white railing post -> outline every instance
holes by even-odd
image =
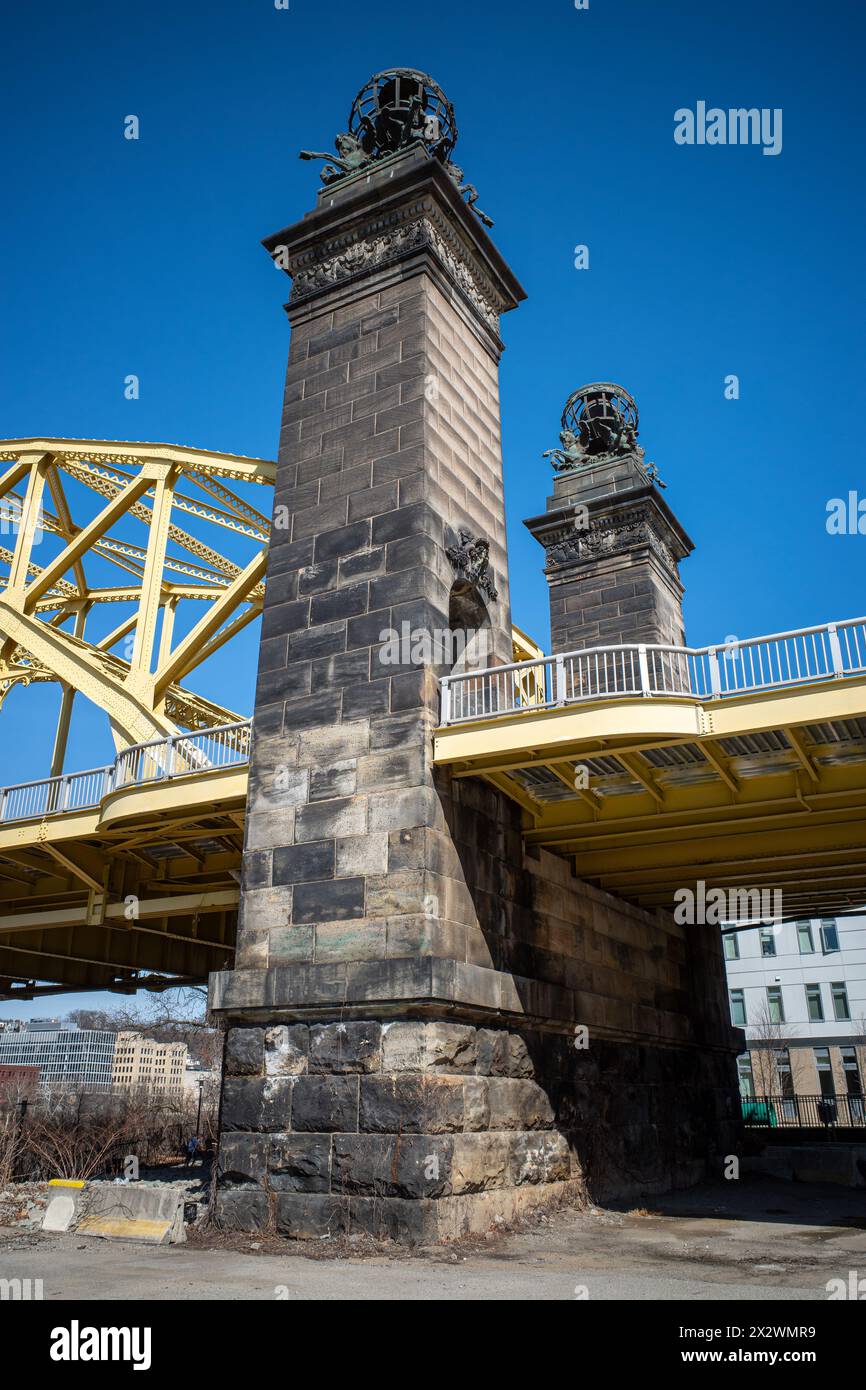
[[[166,740],[165,763],[164,774],[165,778],[169,779],[173,776],[176,751],[174,736],[168,736]]]
[[[834,678],[841,678],[844,674],[844,662],[836,624],[831,622],[827,628]]]
[[[63,813],[68,809],[69,793],[70,789],[71,777],[67,775],[63,777],[61,784],[61,792],[58,799],[59,803],[58,810]]]
[[[443,726],[449,723],[451,715],[451,695],[450,678],[446,676],[441,678],[440,685],[441,698],[440,721]]]
[[[713,698],[719,698],[721,694],[721,684],[718,655],[717,651],[715,647],[710,647],[707,652],[710,677],[710,682],[711,694]]]
[[[645,644],[638,644],[638,660],[641,692],[644,697],[648,697],[652,694],[647,655],[647,648]]]
[[[8,796],[8,791],[5,787],[0,793],[0,821],[4,821],[6,814],[6,808]]]
[[[564,656],[558,654],[555,659],[555,703],[558,705],[564,705],[566,698],[566,677]]]

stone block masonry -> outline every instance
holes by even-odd
[[[568,1142],[550,1129],[552,1116],[546,1091],[531,1077],[532,1067],[525,1045],[508,1034],[447,1022],[363,1022],[236,1028],[229,1033],[220,1160],[223,1222],[240,1229],[257,1229],[266,1219],[276,1230],[303,1237],[337,1234],[353,1229],[410,1240],[432,1240],[473,1228],[514,1207],[513,1188],[543,1186],[563,1199],[575,1191]],[[463,1199],[489,1194],[481,1206]],[[253,1083],[249,1066],[254,1058],[259,1067]]]
[[[328,972],[347,964],[392,975],[390,992],[428,988],[397,963],[437,956],[466,962],[467,903],[459,903],[429,851],[447,830],[432,768],[431,734],[439,715],[435,669],[389,659],[388,633],[462,631],[455,621],[455,569],[447,554],[449,537],[462,528],[486,539],[498,600],[476,606],[492,658],[510,659],[510,622],[498,394],[498,315],[523,294],[435,162],[418,150],[339,200],[268,243],[288,247],[295,285],[289,308],[292,325],[255,710],[238,957],[238,969],[274,970],[274,989],[289,989],[288,974],[327,986]],[[345,280],[329,253],[348,244],[361,250]],[[381,227],[389,227],[403,253],[396,261],[379,249]]]
[[[265,243],[292,277],[290,347],[260,652],[235,969],[211,976],[211,1006],[228,1024],[218,1204],[223,1222],[250,1230],[266,1225],[298,1238],[360,1228],[414,1242],[453,1236],[580,1193],[589,1177],[598,1189],[688,1181],[719,1140],[730,1061],[730,1027],[712,1008],[722,962],[702,956],[670,920],[639,911],[582,885],[562,858],[525,852],[521,810],[490,784],[443,774],[431,762],[441,666],[383,659],[386,635],[402,629],[485,634],[486,664],[512,658],[499,413],[500,316],[523,298],[519,285],[437,161],[416,147],[323,191],[315,211]],[[486,584],[468,581],[452,556],[461,530],[489,544]],[[573,1046],[577,1024],[589,1026],[593,1045],[583,1056]]]
[[[685,640],[679,563],[690,554],[694,546],[666,502],[633,456],[624,456],[578,473],[557,475],[546,512],[524,523],[545,549],[545,571],[550,587],[551,645],[554,654],[582,648],[624,643],[683,645]]]
[[[589,1165],[608,1176],[594,1185],[594,1193],[661,1190],[659,1170],[680,1124],[711,1133],[724,1117],[717,1110],[719,1085],[711,1064],[692,1074],[672,1050],[646,1054],[640,1047],[603,1045],[577,1062],[565,1039],[448,1022],[358,1020],[325,1024],[234,1027],[229,1031],[219,1165],[221,1219],[227,1227],[243,1230],[269,1228],[298,1238],[320,1238],[359,1230],[415,1244],[481,1231],[542,1203],[548,1205],[584,1196]],[[683,1185],[700,1177],[702,1165],[683,1148],[670,1172]],[[679,1090],[677,1114],[671,1098]]]

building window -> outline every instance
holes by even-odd
[[[839,943],[838,930],[834,919],[823,919],[820,926],[822,949],[825,954],[835,952],[839,950]]]
[[[850,1011],[846,985],[843,983],[831,983],[831,990],[835,1019],[838,1021],[850,1020]]]
[[[800,954],[809,954],[814,952],[814,944],[811,925],[810,921],[799,921],[797,925],[798,942]]]
[[[737,1058],[737,1064],[740,1094],[744,1099],[755,1096],[754,1080],[750,1054],[746,1052]]]
[[[784,1023],[785,1017],[781,986],[767,986],[767,999],[769,1018],[771,1023],[775,1024]]]
[[[732,1022],[735,1026],[742,1027],[746,1027],[746,1013],[744,997],[744,991],[741,989],[730,990],[730,998],[731,1016]]]
[[[834,1096],[834,1085],[829,1047],[814,1048],[814,1053],[818,1076],[821,1096],[825,1098]]]
[[[734,960],[739,959],[740,955],[738,938],[736,933],[731,932],[724,936],[724,950],[725,958],[729,960]]]
[[[810,1021],[816,1022],[824,1020],[824,1015],[821,991],[821,985],[817,984],[806,984],[806,992],[808,1015]]]
[[[778,1090],[782,1096],[788,1098],[793,1097],[794,1091],[789,1052],[788,1049],[781,1049],[774,1052],[774,1061]]]
[[[848,1096],[862,1096],[862,1082],[857,1059],[856,1048],[852,1046],[840,1047],[841,1058]]]
[[[775,932],[773,928],[763,928],[760,932],[760,939],[761,953],[763,957],[774,957],[776,954],[776,949]]]

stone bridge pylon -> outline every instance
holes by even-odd
[[[494,784],[433,767],[433,732],[439,721],[438,678],[460,662],[483,666],[512,660],[499,412],[500,321],[525,295],[488,234],[475,190],[452,160],[457,128],[449,101],[425,75],[402,69],[376,76],[362,91],[326,165],[315,209],[264,244],[293,282],[288,309],[291,330],[257,687],[236,965],[212,978],[212,1007],[228,1024],[218,1203],[226,1224],[305,1237],[358,1228],[419,1242],[484,1228],[538,1204],[562,1201],[590,1179],[596,1192],[658,1188],[698,1178],[708,1157],[731,1143],[733,1058],[718,946],[691,939],[666,914],[645,912],[581,883],[567,860],[524,844],[522,809]],[[641,504],[685,552],[687,542],[643,475]],[[678,591],[643,566],[666,605]],[[589,583],[572,563],[565,587]]]

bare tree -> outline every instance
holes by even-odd
[[[788,1041],[792,1035],[787,1025],[772,1016],[768,1002],[764,999],[747,1028],[753,1036],[747,1038],[757,1095],[783,1095],[777,1064],[777,1053],[787,1049]]]
[[[150,995],[133,1009],[119,1008],[110,1011],[78,1009],[66,1016],[76,1027],[135,1032],[159,1042],[182,1042],[186,1044],[191,1059],[206,1069],[218,1068],[222,1052],[221,1030],[208,1019],[206,989],[189,987]]]

